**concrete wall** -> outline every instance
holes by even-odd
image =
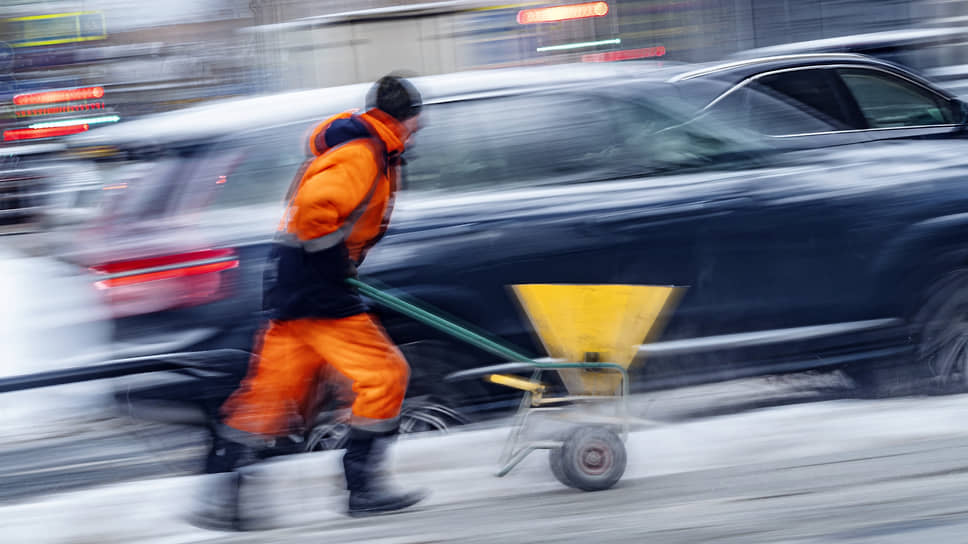
[[[321,87],[371,81],[391,71],[402,71],[422,75],[458,71],[458,47],[453,35],[453,15],[438,16],[389,20],[351,22],[283,32],[277,41],[278,47],[271,54],[278,62],[272,69],[277,75],[279,87],[298,88]]]

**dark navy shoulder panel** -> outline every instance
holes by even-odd
[[[339,119],[334,121],[323,131],[318,135],[315,144],[316,149],[322,150],[331,149],[354,139],[371,137],[371,134],[366,124],[358,118],[354,116],[349,118]]]

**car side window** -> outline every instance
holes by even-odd
[[[472,190],[500,185],[521,184],[581,174],[594,168],[596,162],[608,160],[594,151],[605,152],[602,139],[616,139],[615,133],[607,128],[611,121],[595,106],[573,97],[530,95],[461,101],[435,105],[425,108],[424,128],[414,137],[412,149],[407,152],[406,187],[411,190]]]
[[[865,128],[851,115],[852,107],[841,100],[836,85],[836,79],[832,77],[828,69],[800,69],[779,72],[765,75],[756,79],[751,88],[785,101],[802,109],[811,115],[824,119],[841,130]]]
[[[500,186],[589,181],[607,178],[626,173],[645,172],[660,155],[670,161],[679,159],[686,146],[667,150],[671,143],[660,149],[660,141],[650,136],[673,123],[672,119],[627,104],[596,96],[544,93],[531,95],[470,100],[427,106],[423,115],[424,128],[414,136],[411,149],[407,151],[407,165],[405,169],[405,188],[411,190],[467,191]],[[664,140],[674,140],[672,134]]]
[[[489,122],[488,115],[500,115],[487,105],[488,101],[473,100],[461,102],[430,105],[424,107],[421,117],[422,128],[412,138],[404,155],[406,163],[403,169],[403,181],[401,189],[407,191],[445,191],[487,186],[499,178],[506,164],[494,154],[493,145],[501,138],[491,130],[500,130],[500,123]]]
[[[538,94],[505,99],[494,105],[500,109],[501,126],[505,128],[505,140],[497,147],[498,153],[505,165],[504,174],[508,181],[518,180],[549,181],[584,181],[597,178],[601,172],[622,161],[627,150],[612,111],[611,101],[570,94]]]
[[[953,112],[948,102],[941,97],[919,86],[894,76],[879,71],[864,69],[845,69],[836,70],[858,104],[868,124],[872,128],[910,127],[953,123]]]
[[[747,84],[734,89],[713,104],[708,110],[723,119],[735,122],[738,126],[751,129],[762,134],[773,136],[783,136],[812,134],[842,130],[842,125],[825,116],[815,113],[751,88]]]

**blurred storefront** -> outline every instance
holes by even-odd
[[[913,0],[639,0],[517,2],[497,5],[492,1],[393,2],[291,1],[254,3],[256,25],[242,32],[258,37],[264,57],[262,66],[273,74],[268,79],[276,89],[332,85],[370,80],[389,70],[400,69],[422,74],[491,67],[579,61],[603,61],[648,58],[687,62],[713,60],[740,50],[795,41],[901,28],[918,22]]]
[[[236,30],[254,24],[246,4],[230,0],[166,1],[150,6],[130,0],[88,0],[77,1],[5,3],[0,21],[0,119],[7,144],[15,139],[6,132],[29,139],[57,131],[64,132],[71,121],[79,125],[111,123],[145,114],[170,110],[193,102],[254,92],[258,79],[252,68],[256,51],[242,42]],[[67,91],[97,88],[97,97],[85,92],[44,94],[51,91]]]
[[[65,0],[41,2],[6,1],[0,16],[0,118],[7,127],[21,127],[28,116],[11,101],[16,94],[100,86],[104,93],[96,106],[121,120],[213,99],[253,93],[364,82],[395,69],[424,74],[504,66],[568,62],[594,62],[639,59],[687,62],[713,60],[741,50],[784,43],[936,24],[963,25],[968,19],[967,0],[557,0],[504,3],[478,0],[408,1],[392,0],[167,0],[149,5],[135,0]],[[968,64],[963,49],[947,47],[932,58],[933,65]],[[28,123],[59,122],[63,116]]]

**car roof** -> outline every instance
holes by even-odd
[[[804,54],[781,55],[708,63],[674,75],[669,81],[677,83],[693,80],[714,78],[727,80],[732,84],[760,73],[781,69],[817,65],[827,65],[831,64],[864,66],[886,70],[907,78],[936,91],[950,98],[954,98],[954,95],[909,69],[888,61],[857,53],[802,53]]]
[[[633,80],[646,83],[669,83],[688,86],[701,81],[717,81],[731,85],[758,73],[779,69],[817,64],[853,64],[890,69],[948,96],[953,96],[911,71],[887,61],[855,53],[804,53],[702,63],[671,63],[662,61],[642,60],[613,63],[588,63],[534,66],[471,71],[412,78],[428,103],[510,92],[557,88],[590,82],[619,82]],[[226,135],[311,120],[320,120],[335,113],[362,106],[370,83],[279,93],[224,100],[132,120],[68,137],[63,141],[71,148],[121,147],[126,148],[177,146],[212,141]]]
[[[735,53],[728,58],[750,58],[813,52],[846,52],[869,51],[888,47],[909,46],[941,40],[966,34],[966,30],[961,27],[940,27],[936,28],[917,28],[848,35],[821,39],[788,43],[751,49]]]
[[[874,65],[904,70],[889,62],[865,55],[854,53],[803,53],[801,54],[777,55],[707,63],[694,67],[694,69],[682,72],[672,77],[671,81],[683,81],[691,79],[718,75],[728,73],[746,76],[761,72],[788,67],[793,67],[817,64],[828,64],[839,63],[867,65]]]
[[[228,134],[264,127],[278,126],[311,119],[317,119],[363,105],[370,83],[270,94],[252,97],[222,100],[170,112],[143,117],[65,138],[67,145],[73,148],[168,145],[209,140]],[[428,103],[464,97],[517,90],[553,88],[595,80],[619,80],[630,77],[660,81],[668,79],[670,72],[667,63],[637,62],[633,63],[591,63],[494,69],[412,78]]]

